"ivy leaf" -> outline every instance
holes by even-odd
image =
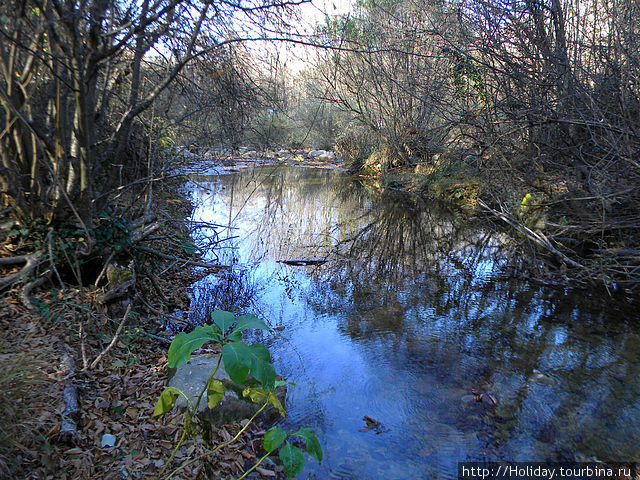
[[[283,463],[285,476],[288,478],[292,478],[299,474],[304,466],[305,460],[304,456],[300,449],[288,443],[280,449],[279,456]]]
[[[227,331],[233,324],[235,320],[234,314],[230,312],[221,310],[216,310],[210,315],[213,321],[220,329],[223,333]]]
[[[162,415],[172,410],[178,397],[181,393],[180,390],[174,387],[167,387],[161,394],[157,402],[156,406],[152,415],[154,418]]]
[[[285,431],[278,427],[273,427],[265,433],[263,445],[265,450],[268,452],[271,452],[278,448],[284,441],[287,435]]]
[[[175,337],[170,346],[168,352],[168,367],[174,368],[187,362],[193,351],[201,347],[209,341],[220,341],[220,335],[216,327],[212,325],[203,325],[195,328],[192,332],[188,333],[181,332]]]
[[[305,439],[307,453],[314,458],[320,463],[323,457],[322,449],[319,442],[317,438],[313,432],[311,428],[299,428],[301,429],[292,435],[301,437]]]
[[[207,385],[207,402],[208,408],[212,409],[221,401],[224,396],[225,392],[225,388],[221,381],[211,378]]]
[[[254,315],[248,314],[237,317],[237,325],[234,331],[241,331],[247,329],[254,329],[269,330],[269,327],[260,319]]]
[[[226,371],[229,376],[236,384],[241,385],[246,381],[251,363],[250,357],[251,355],[248,345],[242,342],[226,343],[222,349],[222,354],[224,366]]]

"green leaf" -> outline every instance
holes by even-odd
[[[257,360],[266,362],[270,362],[270,358],[271,356],[269,350],[262,344],[257,343],[249,346],[250,357],[252,361]]]
[[[230,378],[236,383],[240,385],[246,381],[251,363],[251,354],[248,346],[242,342],[226,343],[222,349],[223,362],[226,371]]]
[[[207,385],[207,404],[210,409],[212,409],[221,401],[224,396],[225,392],[225,388],[221,381],[211,378]]]
[[[158,400],[152,416],[157,417],[162,415],[172,410],[178,397],[181,393],[180,390],[174,387],[167,387],[161,394]]]
[[[292,435],[301,437],[305,439],[307,453],[314,458],[320,463],[323,457],[322,449],[319,442],[317,438],[313,432],[311,428],[299,428],[301,429]]]
[[[231,327],[235,321],[234,314],[230,312],[221,310],[215,310],[211,315],[211,317],[214,322],[220,329],[224,333]]]
[[[226,338],[228,341],[237,342],[241,342],[242,340],[242,333],[238,330],[234,330],[233,332],[229,334]]]
[[[269,327],[260,319],[254,315],[249,314],[245,315],[237,317],[237,325],[234,331],[241,331],[247,329],[254,329],[269,330]]]
[[[215,326],[211,325],[203,325],[197,327],[191,332],[187,334],[183,332],[179,333],[174,339],[171,344],[168,351],[168,367],[174,368],[187,362],[193,351],[201,347],[206,343],[210,341],[220,341],[220,335]]]
[[[284,380],[276,380],[274,385],[276,388],[282,386],[289,385],[293,386],[297,385],[293,382],[291,382]]]
[[[294,477],[300,473],[305,463],[305,459],[303,454],[300,449],[288,443],[280,449],[279,456],[283,463],[285,476],[288,478]]]
[[[276,396],[273,391],[269,391],[264,389],[247,387],[243,392],[243,397],[248,397],[252,402],[257,403],[262,403],[265,399],[273,406],[278,410],[282,417],[286,417],[286,412],[280,402]]]
[[[287,436],[286,432],[282,429],[278,427],[273,427],[265,433],[264,438],[264,442],[263,444],[264,448],[267,452],[271,452],[275,450],[283,443]]]
[[[268,390],[273,390],[275,387],[275,378],[276,376],[275,369],[270,362],[270,354],[267,348],[260,344],[253,344],[249,346],[250,360],[250,371],[252,376],[261,383],[264,388]]]

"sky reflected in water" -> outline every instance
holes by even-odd
[[[188,187],[197,206],[193,219],[217,224],[214,235],[231,238],[206,255],[234,268],[224,274],[205,278],[194,286],[193,319],[200,322],[215,307],[258,314],[279,331],[257,338],[271,349],[277,371],[297,385],[289,389],[285,427],[313,426],[324,449],[325,459],[320,467],[311,460],[300,478],[366,479],[456,478],[458,461],[485,460],[545,461],[576,460],[640,461],[640,330],[637,313],[600,304],[584,294],[571,295],[534,286],[508,275],[512,254],[503,244],[502,235],[440,209],[416,197],[392,192],[382,193],[348,178],[343,172],[290,167],[247,169],[232,175],[200,178]],[[295,259],[327,260],[323,265],[300,267],[278,262]],[[365,415],[383,423],[382,432],[362,431]],[[203,228],[198,243],[205,246],[215,231]]]

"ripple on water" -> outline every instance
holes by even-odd
[[[329,478],[335,480],[352,480],[357,478],[355,474],[354,465],[362,462],[362,459],[357,459],[353,458],[351,459],[346,459],[344,462],[333,468],[330,468],[329,473]]]

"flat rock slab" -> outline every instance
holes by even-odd
[[[215,408],[209,410],[206,400],[206,391],[201,400],[197,411],[198,417],[217,425],[238,422],[252,417],[261,406],[251,402],[242,397],[242,387],[232,382],[225,370],[222,361],[214,377],[225,385],[225,396]],[[219,354],[193,355],[188,362],[178,367],[169,382],[169,386],[177,388],[188,397],[191,404],[195,405],[199,395],[218,363]],[[276,419],[272,414],[277,412],[270,406],[264,413],[267,424]],[[186,400],[181,395],[176,402],[176,406],[181,409],[185,408]],[[283,404],[286,390],[277,391],[276,394]]]

